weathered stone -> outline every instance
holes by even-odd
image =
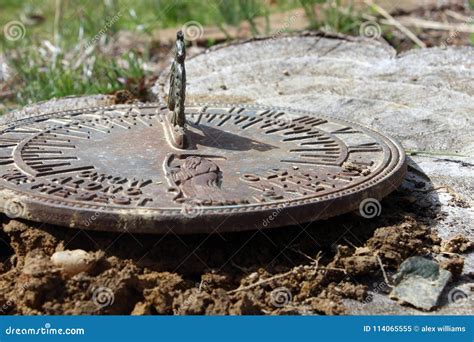
[[[69,275],[73,275],[89,270],[93,265],[95,261],[94,256],[83,250],[79,249],[75,250],[71,250],[61,251],[56,252],[51,256],[51,260],[54,265],[60,267],[64,273]]]
[[[451,278],[451,273],[443,269],[435,262],[425,258],[415,256],[407,259],[401,264],[398,272],[395,277],[397,284],[390,294],[390,297],[397,300],[402,303],[408,303],[418,308],[426,310],[430,310],[436,306],[440,295],[444,288]]]

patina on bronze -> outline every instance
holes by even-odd
[[[41,115],[7,124],[0,131],[0,208],[9,216],[77,228],[162,234],[171,231],[181,234],[250,230],[302,223],[327,218],[357,209],[365,198],[380,199],[395,189],[402,182],[406,169],[404,151],[396,141],[372,129],[350,122],[292,109],[261,106],[202,104],[191,104],[184,107],[185,90],[184,45],[178,33],[177,51],[171,74],[171,89],[168,104],[154,103],[122,105],[80,109]]]
[[[170,122],[167,127],[170,137],[170,141],[176,148],[184,148],[186,144],[185,137],[185,104],[186,82],[186,76],[185,63],[186,53],[183,33],[180,30],[177,34],[177,36],[174,61],[173,61],[170,74],[170,86],[168,98],[168,107],[172,113]]]

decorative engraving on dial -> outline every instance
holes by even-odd
[[[191,155],[177,154],[170,154],[165,161],[165,172],[171,185],[167,191],[177,193],[173,200],[180,203],[187,202],[192,202],[193,204],[208,205],[223,205],[244,204],[249,202],[246,200],[231,200],[231,194],[226,193],[221,189],[222,179],[222,173],[217,163],[212,159],[226,159],[218,156]]]
[[[313,203],[316,209],[319,203],[368,189],[393,176],[392,184],[399,182],[399,172],[404,166],[403,152],[395,142],[369,129],[341,120],[328,118],[307,112],[268,107],[248,106],[191,105],[186,107],[187,135],[187,150],[178,150],[167,140],[165,115],[169,114],[166,105],[152,103],[137,105],[123,105],[68,111],[37,116],[6,125],[0,132],[0,186],[31,202],[30,208],[48,209],[60,205],[63,210],[75,211],[104,210],[113,215],[128,214],[120,220],[134,224],[141,220],[155,222],[171,216],[179,219],[182,203],[198,203],[204,207],[201,217],[223,213],[258,213],[279,206],[290,208]],[[55,217],[54,222],[67,224],[67,218]],[[292,120],[278,120],[283,116]],[[340,212],[348,211],[341,207]]]
[[[251,188],[258,190],[262,193],[254,198],[258,201],[262,202],[301,197],[317,194],[326,190],[333,190],[343,182],[348,183],[362,176],[359,172],[343,170],[334,174],[321,174],[311,171],[287,170],[274,169],[260,174],[243,174],[242,180],[249,183]]]

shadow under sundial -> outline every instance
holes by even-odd
[[[358,213],[350,213],[326,220],[291,226],[234,233],[203,235],[205,234],[177,236],[171,231],[165,235],[114,234],[103,232],[88,231],[80,234],[75,230],[58,227],[37,228],[46,231],[60,240],[68,242],[66,249],[105,250],[107,255],[132,260],[140,266],[144,266],[159,271],[174,271],[185,277],[197,277],[204,272],[215,271],[243,275],[243,270],[254,271],[260,268],[266,268],[270,273],[301,264],[307,264],[311,261],[303,255],[315,257],[321,250],[325,256],[334,256],[336,245],[346,245],[351,248],[363,246],[373,235],[375,230],[382,227],[390,227],[410,230],[409,225],[404,228],[404,224],[408,221],[418,224],[428,224],[436,219],[440,206],[439,201],[430,179],[409,160],[409,171],[402,185],[381,202],[381,212],[372,218],[364,218]],[[266,223],[258,222],[254,227],[261,228]],[[395,246],[401,250],[407,246]],[[279,219],[277,214],[273,219]]]
[[[162,291],[173,300],[183,291],[190,291],[204,280],[208,290],[220,289],[223,294],[247,284],[264,280],[274,276],[281,280],[274,283],[255,287],[248,294],[254,304],[264,300],[276,286],[290,286],[294,297],[309,298],[311,294],[303,293],[303,281],[308,286],[319,286],[318,292],[332,284],[372,284],[384,282],[382,270],[374,255],[380,253],[386,273],[394,272],[402,260],[413,255],[428,255],[433,245],[432,235],[426,227],[437,221],[440,205],[430,179],[409,160],[409,171],[401,186],[381,202],[381,213],[371,218],[365,218],[356,213],[350,213],[326,220],[305,224],[272,229],[221,234],[177,236],[170,231],[167,235],[142,235],[123,232],[121,234],[70,229],[29,222],[11,222],[6,234],[0,235],[16,252],[3,256],[4,263],[0,263],[0,274],[9,270],[22,270],[25,255],[45,255],[46,260],[55,251],[81,249],[92,252],[102,252],[106,257],[88,274],[66,280],[55,290],[63,296],[69,296],[65,286],[75,286],[78,278],[86,287],[90,284],[111,286],[118,304],[107,308],[108,313],[129,314],[136,303],[143,300],[144,288]],[[333,267],[331,273],[314,273],[315,267]],[[169,305],[156,304],[167,313],[173,313]],[[360,251],[364,252],[359,261],[350,257]],[[159,281],[147,283],[148,276],[158,277]],[[212,291],[211,300],[222,301]],[[341,256],[347,263],[337,263]],[[177,285],[180,290],[174,294],[173,290]],[[83,311],[93,310],[86,305]],[[257,276],[256,280],[250,281],[251,276]],[[314,261],[319,256],[318,264]]]

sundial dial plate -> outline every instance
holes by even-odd
[[[257,106],[197,104],[185,107],[187,149],[173,147],[166,117],[170,113],[166,105],[157,103],[121,105],[73,110],[37,116],[12,123],[3,127],[0,133],[0,206],[7,215],[76,228],[147,233],[206,233],[275,227],[326,218],[356,209],[364,198],[370,197],[379,199],[395,189],[402,181],[406,168],[403,149],[397,142],[371,129],[346,121],[297,110]]]

